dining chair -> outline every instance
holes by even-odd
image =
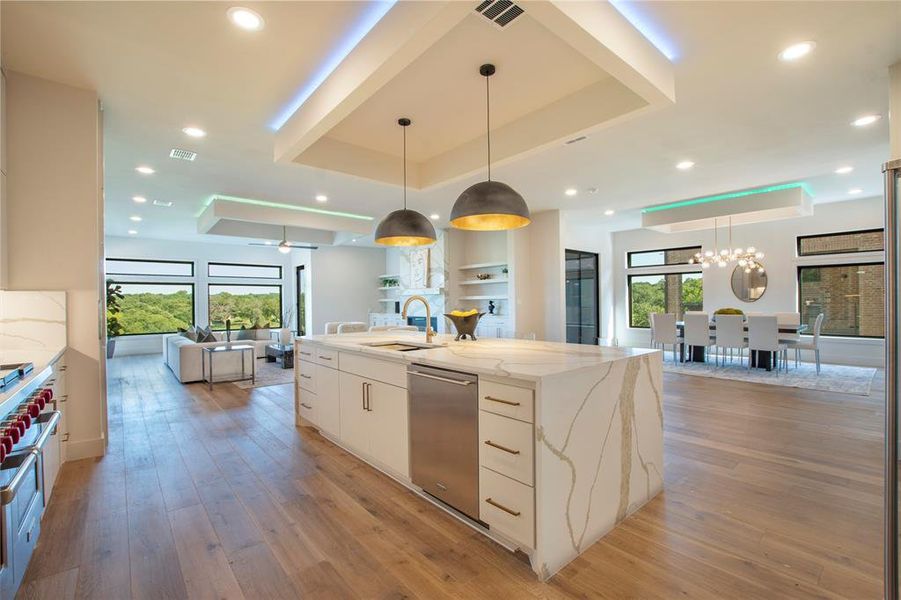
[[[731,362],[733,350],[738,349],[739,353],[739,362],[740,366],[743,356],[743,349],[747,347],[747,343],[745,339],[744,322],[744,315],[737,315],[719,314],[716,319],[715,339],[718,353],[721,351],[728,350]],[[723,355],[723,364],[725,364],[725,352]]]
[[[678,363],[676,352],[676,346],[682,342],[682,338],[677,335],[676,322],[675,314],[671,313],[652,313],[651,318],[653,324],[654,334],[653,342],[655,346],[659,345],[665,354],[665,345],[672,344],[673,360],[674,364]]]
[[[803,341],[803,338],[796,341],[791,341],[786,343],[787,347],[795,350],[795,358],[796,366],[800,361],[800,354],[801,350],[809,350],[814,352],[816,368],[816,371],[819,376],[821,370],[819,340],[824,319],[824,313],[820,313],[816,318],[813,329],[813,335],[810,342]]]
[[[324,326],[324,334],[328,335],[331,334],[336,334],[339,326],[342,322],[326,322]]]
[[[656,340],[655,329],[655,318],[658,313],[649,313],[650,339],[651,347],[655,349],[657,348],[658,344]]]
[[[686,352],[689,352],[690,347],[695,346],[703,347],[708,350],[715,344],[715,339],[711,336],[709,315],[705,312],[698,312],[694,311],[684,313],[684,321],[683,344],[686,348]]]
[[[787,354],[786,345],[779,341],[778,321],[775,315],[769,316],[748,316],[748,346],[749,352],[748,371],[751,367],[751,353],[755,351],[772,353],[773,361],[776,373],[778,374],[779,357],[782,357],[785,365]]]
[[[358,322],[344,322],[339,324],[337,328],[337,334],[344,334],[365,332],[369,329],[366,323]]]

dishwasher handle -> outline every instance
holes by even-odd
[[[466,386],[470,385],[475,382],[468,380],[457,380],[453,379],[429,374],[418,371],[409,370],[407,374],[426,378],[443,382],[462,386]]]

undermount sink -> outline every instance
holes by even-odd
[[[401,352],[406,352],[418,350],[443,347],[445,344],[432,344],[395,341],[387,341],[385,342],[375,342],[363,344],[365,346],[385,350],[389,350]]]

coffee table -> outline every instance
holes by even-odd
[[[209,388],[211,391],[214,381],[214,366],[213,355],[235,352],[241,353],[241,378],[221,379],[214,382],[237,381],[250,380],[255,384],[255,377],[254,346],[245,344],[228,344],[223,346],[205,347],[202,350],[202,373],[203,381],[208,383]],[[244,353],[250,351],[251,363],[251,373],[249,377],[246,374],[246,370],[244,358]],[[209,363],[208,372],[208,377],[206,363]]]
[[[289,369],[293,368],[294,356],[294,349],[293,345],[273,344],[266,345],[266,358],[267,362],[279,362],[281,367],[284,369]]]

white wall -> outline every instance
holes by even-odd
[[[325,323],[333,321],[358,321],[368,323],[369,313],[380,309],[378,300],[381,296],[378,290],[378,276],[384,274],[386,263],[385,250],[380,248],[368,248],[350,246],[322,247],[311,253],[311,282],[310,327],[308,334],[323,334]]]
[[[105,446],[106,411],[102,345],[101,257],[102,253],[102,135],[97,93],[13,72],[6,72],[6,129],[7,167],[6,212],[8,233],[5,250],[8,267],[6,282],[8,290],[59,290],[67,293],[67,351],[69,406],[67,418],[69,431],[68,458],[73,459],[103,454]]]
[[[539,212],[532,215],[532,222],[529,226],[529,259],[525,264],[517,258],[517,270],[524,268],[531,268],[531,284],[527,299],[532,305],[530,313],[533,321],[530,330],[535,332],[537,339],[558,342],[565,342],[564,255],[561,212],[557,210]]]
[[[208,304],[208,285],[211,281],[207,274],[207,262],[223,262],[265,265],[277,265],[282,267],[282,281],[264,280],[253,280],[254,283],[282,283],[282,311],[289,307],[295,307],[294,258],[310,255],[308,250],[293,250],[291,254],[286,255],[279,252],[274,248],[215,243],[146,239],[138,237],[126,237],[107,236],[106,241],[106,257],[111,258],[129,258],[175,260],[194,260],[195,325],[205,326],[209,323]],[[123,336],[117,339],[116,356],[158,353],[162,352],[162,335]],[[219,279],[211,282],[231,283],[235,281]],[[149,279],[138,277],[131,279],[145,281]],[[288,326],[294,328],[294,322]]]
[[[767,255],[763,261],[768,274],[768,287],[762,298],[750,304],[737,299],[731,289],[731,268],[719,269],[715,266],[704,272],[704,310],[711,312],[722,307],[734,307],[753,312],[788,312],[797,310],[797,265],[815,263],[815,259],[796,259],[796,238],[800,235],[836,232],[883,227],[883,198],[875,197],[860,200],[815,205],[815,213],[811,216],[733,227],[733,245],[740,247],[755,246]],[[712,246],[714,234],[709,230],[668,234],[642,229],[613,233],[613,248],[615,271],[615,336],[622,345],[645,346],[649,344],[649,329],[630,329],[628,322],[628,299],[625,260],[626,252],[693,245]],[[822,342],[822,355],[825,362],[881,366],[884,355],[883,340],[847,338],[825,338]],[[726,245],[720,236],[721,246]]]

